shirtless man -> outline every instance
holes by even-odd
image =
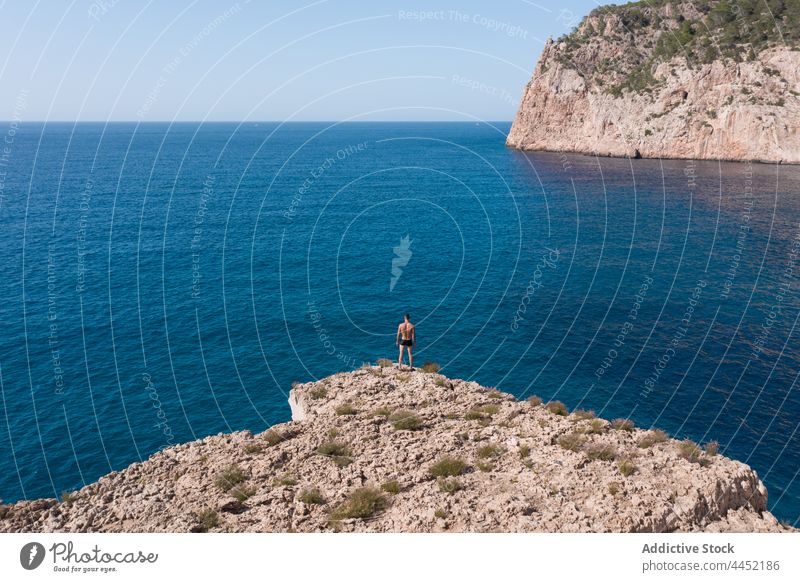
[[[396,343],[399,347],[399,354],[398,367],[402,369],[403,354],[404,348],[408,348],[409,367],[413,369],[413,348],[416,342],[415,326],[410,321],[410,316],[407,312],[404,316],[404,320],[398,327],[396,338]]]

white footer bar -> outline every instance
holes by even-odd
[[[800,534],[778,534],[306,534],[0,534],[0,580],[148,580],[152,575],[158,580],[294,580],[414,582],[429,580],[529,580],[556,579],[615,580],[800,580]]]

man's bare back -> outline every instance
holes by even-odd
[[[403,321],[398,327],[396,338],[396,345],[399,346],[399,352],[398,367],[402,367],[403,355],[404,349],[408,348],[409,366],[413,369],[413,348],[416,343],[416,331],[415,327],[410,321],[410,316],[406,313]]]

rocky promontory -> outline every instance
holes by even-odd
[[[246,431],[219,435],[169,448],[59,499],[41,499],[0,506],[0,532],[305,532],[330,531],[413,532],[448,531],[497,532],[560,532],[785,531],[767,509],[767,491],[751,467],[718,454],[714,442],[705,445],[673,440],[660,431],[637,429],[628,419],[604,420],[585,410],[570,411],[560,402],[543,403],[536,397],[520,401],[511,395],[467,381],[446,378],[429,366],[424,370],[400,370],[384,360],[378,365],[294,386],[289,397],[293,420],[256,435]]]
[[[617,6],[603,6],[592,11],[573,32],[554,41],[548,40],[525,91],[506,144],[524,150],[541,150],[625,157],[672,158],[800,163],[800,13],[795,5],[780,3],[770,12],[763,2],[716,0],[649,0]]]

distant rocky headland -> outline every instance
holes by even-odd
[[[755,0],[649,0],[622,5],[597,7],[572,32],[554,41],[548,39],[520,105],[507,140],[508,146],[525,150],[542,150],[616,156],[800,163],[800,6],[795,2],[766,3]]]
[[[398,369],[386,360],[375,365],[292,387],[289,398],[293,420],[253,436],[249,431],[214,436],[169,448],[59,499],[41,499],[0,506],[0,532],[303,532],[334,531],[407,532],[456,531],[489,532],[639,532],[716,531],[775,532],[788,530],[767,511],[767,491],[755,472],[746,465],[718,454],[716,445],[673,440],[661,431],[637,429],[628,419],[604,420],[585,410],[570,411],[559,401],[544,403],[535,397],[520,401],[510,394],[441,375],[435,365],[412,371]]]

